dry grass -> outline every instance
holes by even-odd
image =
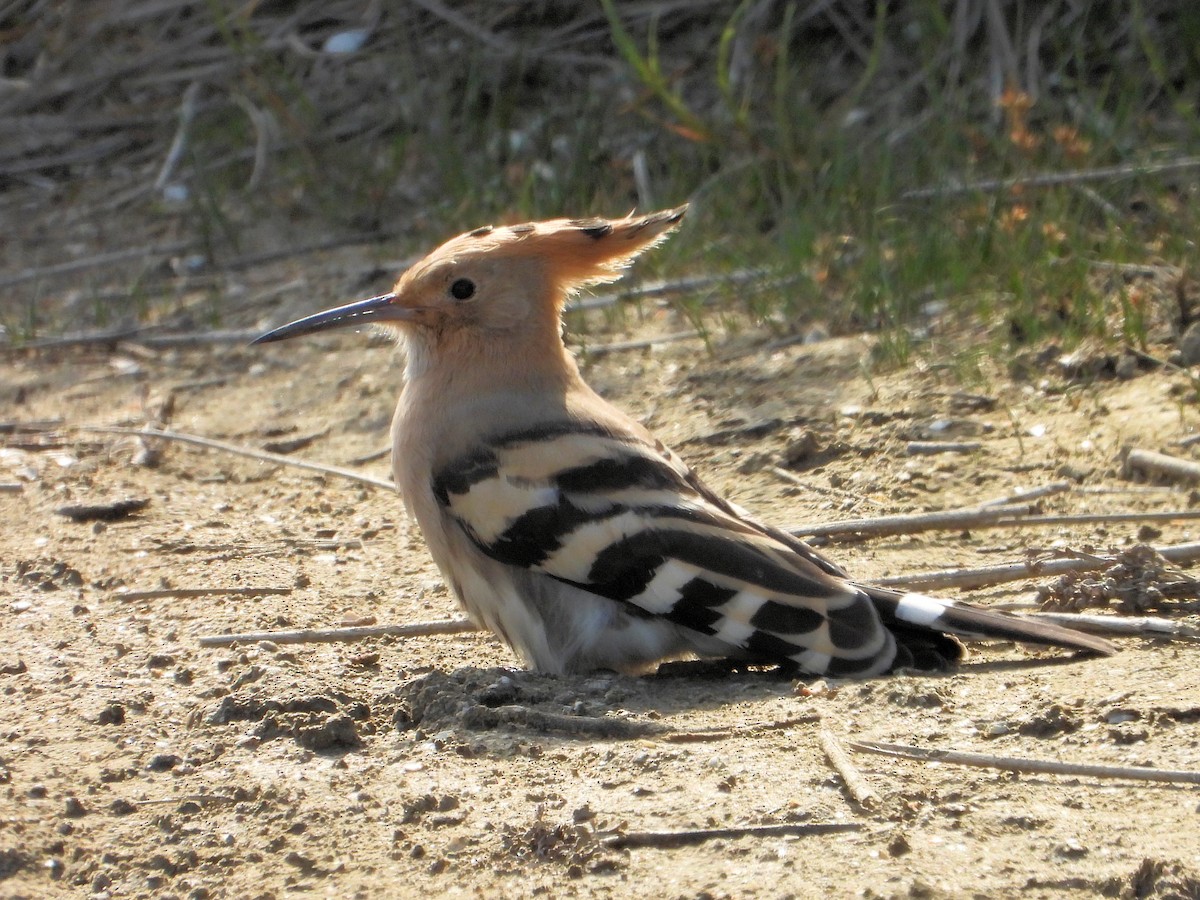
[[[912,335],[900,327],[937,300],[1006,326],[1018,341],[1058,333],[1144,340],[1147,323],[1134,291],[1104,289],[1089,278],[1092,262],[1182,262],[1199,229],[1191,156],[1196,152],[1199,12],[1164,0],[1116,13],[1085,4],[958,0],[909,4],[901,11],[844,2],[784,3],[771,0],[473,2],[233,4],[156,0],[107,0],[84,5],[25,0],[0,9],[4,67],[0,106],[9,139],[0,146],[0,214],[19,225],[0,249],[0,283],[14,291],[0,302],[0,323],[16,341],[76,326],[145,320],[179,284],[302,250],[354,242],[417,245],[488,219],[623,211],[696,199],[690,255],[717,269],[768,265],[798,276],[791,289],[745,300],[748,311],[787,329],[821,309],[834,327],[885,327],[901,355]],[[205,313],[212,325],[231,311],[219,284]]]

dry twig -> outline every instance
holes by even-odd
[[[932,187],[910,190],[901,195],[901,200],[913,200],[945,197],[971,193],[1007,191],[1017,187],[1048,187],[1092,181],[1100,181],[1162,173],[1200,167],[1200,157],[1185,157],[1155,164],[1110,166],[1086,170],[1032,175],[1001,179],[987,179],[961,184],[946,184]]]
[[[979,442],[918,441],[911,441],[906,444],[906,454],[911,455],[935,455],[945,453],[958,453],[962,454],[975,452],[981,450],[983,445]]]
[[[579,352],[585,356],[597,356],[611,353],[647,349],[661,345],[701,337],[701,333],[694,330],[667,334],[652,338],[600,344],[587,344],[579,345]]]
[[[1149,616],[1123,616],[1054,612],[1033,612],[1033,616],[1080,631],[1106,636],[1165,637],[1173,639],[1189,641],[1200,640],[1200,629],[1190,625],[1161,617]]]
[[[858,806],[865,810],[873,810],[879,805],[879,797],[866,780],[854,765],[835,734],[823,723],[818,732],[818,738],[822,749],[827,759],[841,778],[850,796]]]
[[[197,640],[201,646],[221,646],[268,641],[278,644],[288,644],[353,641],[382,636],[409,637],[458,634],[481,630],[478,626],[466,619],[453,619],[398,625],[361,626],[327,629],[307,629],[283,631],[265,631],[202,636]]]
[[[170,430],[152,430],[113,426],[80,426],[80,430],[93,433],[130,435],[145,438],[156,438],[190,444],[262,461],[334,475],[374,487],[392,491],[396,490],[394,483],[340,467],[303,460],[204,437]]]
[[[1094,524],[1111,524],[1123,522],[1161,522],[1200,519],[1200,510],[1187,510],[1121,513],[1051,515],[1031,515],[1033,507],[1027,504],[1013,504],[1006,506],[994,505],[936,512],[877,517],[788,527],[788,531],[797,536],[828,537],[847,535],[872,536],[907,534],[933,530],[948,530]]]
[[[1060,480],[1037,487],[1023,490],[1019,490],[1002,497],[980,503],[980,507],[991,507],[1031,501],[1054,494],[1069,491],[1072,487],[1071,482],[1064,480]]]
[[[733,272],[694,276],[672,280],[647,282],[601,295],[584,299],[574,299],[566,305],[565,312],[579,312],[613,306],[628,300],[636,300],[666,296],[679,293],[690,293],[719,284],[739,284],[747,282],[761,283],[770,278],[771,273],[764,269],[742,269]]]
[[[874,579],[870,582],[881,586],[915,589],[975,588],[1038,577],[1044,577],[1101,569],[1113,564],[1115,558],[1097,557],[1039,560],[975,568],[940,570]],[[1200,541],[1155,548],[1166,560],[1177,563],[1189,563],[1200,559]]]
[[[205,588],[167,588],[136,591],[119,591],[114,594],[115,598],[127,602],[132,602],[164,598],[187,599],[213,595],[223,595],[243,597],[270,596],[289,595],[295,590],[290,587],[207,587]]]
[[[51,277],[128,261],[153,257],[167,258],[190,248],[194,245],[189,241],[179,241],[167,244],[144,246],[98,254],[93,256],[59,263],[42,267],[28,268],[9,275],[0,276],[0,288],[9,287],[29,281]]]
[[[814,836],[841,833],[860,830],[861,826],[855,823],[797,823],[787,824],[670,831],[629,832],[610,836],[603,840],[604,845],[614,849],[650,848],[669,849],[697,845],[711,840],[750,837]]]
[[[1028,504],[1013,504],[1002,506],[978,507],[913,514],[895,515],[859,519],[830,523],[816,523],[791,526],[785,529],[794,535],[814,537],[853,534],[874,536],[904,534],[941,529],[962,529],[982,526],[1006,519],[1012,519],[1032,512],[1033,507]]]
[[[1129,451],[1124,460],[1123,468],[1127,474],[1138,473],[1170,478],[1181,481],[1200,481],[1200,463],[1146,450],[1134,449]]]
[[[1047,760],[1007,757],[969,752],[923,748],[915,746],[867,741],[853,741],[848,745],[854,750],[910,759],[996,769],[1021,773],[1062,775],[1095,778],[1115,778],[1168,783],[1200,784],[1200,772],[1089,764],[1079,764]]]

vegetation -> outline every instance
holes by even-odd
[[[757,0],[630,0],[376,4],[236,4],[116,0],[78,6],[30,1],[10,5],[0,26],[19,38],[7,52],[7,76],[26,85],[0,102],[24,143],[0,154],[0,199],[11,211],[29,190],[52,190],[65,201],[62,226],[77,230],[122,216],[151,236],[182,233],[210,263],[313,240],[361,236],[417,246],[484,221],[620,212],[693,200],[690,234],[659,257],[667,270],[765,267],[790,274],[787,290],[728,299],[783,329],[817,317],[835,328],[882,328],[902,355],[916,317],[931,308],[976,317],[1003,340],[1030,341],[1049,335],[1144,342],[1152,315],[1134,284],[1098,274],[1098,265],[1164,263],[1185,268],[1200,233],[1196,155],[1200,128],[1200,8],[1192,4],[919,0],[907,4]],[[14,336],[28,336],[39,327],[30,303],[53,296],[58,283],[37,278],[13,304],[0,299],[0,320]],[[139,273],[126,267],[115,275],[135,282]]]

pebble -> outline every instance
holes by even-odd
[[[1200,322],[1193,322],[1179,339],[1178,349],[1180,365],[1189,366],[1200,364]]]

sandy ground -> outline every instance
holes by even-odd
[[[855,753],[851,758],[880,800],[870,809],[852,800],[818,744],[820,719],[843,742],[870,740],[1071,762],[1200,770],[1200,653],[1197,644],[1128,637],[1111,660],[999,644],[979,646],[957,671],[854,682],[796,682],[771,671],[676,665],[650,677],[548,678],[518,671],[508,650],[484,633],[337,643],[200,645],[204,634],[426,621],[457,613],[396,495],[339,478],[171,443],[144,447],[130,436],[83,432],[76,426],[163,424],[256,448],[290,441],[293,456],[344,465],[383,448],[400,374],[390,347],[349,333],[259,351],[239,346],[152,352],[129,347],[9,356],[0,363],[6,429],[0,446],[0,508],[0,897],[478,897],[1200,897],[1200,795],[1196,787],[978,769]],[[854,337],[771,349],[770,336],[745,331],[705,352],[697,341],[596,358],[588,378],[693,462],[713,486],[778,525],[957,507],[1065,478],[1074,489],[1042,500],[1047,513],[1188,509],[1188,488],[1147,490],[1122,476],[1118,455],[1124,445],[1171,450],[1200,424],[1186,377],[1160,371],[1072,382],[1051,359],[1029,356],[1015,381],[997,364],[977,383],[930,365],[863,377],[867,343]],[[1134,522],[939,532],[834,545],[827,550],[862,578],[1024,560],[1027,551],[1122,549],[1144,539],[1163,545],[1196,538],[1185,520],[1146,530]],[[983,449],[967,456],[906,456],[906,440],[927,437],[978,440]],[[112,521],[73,521],[62,508],[143,500],[144,507]],[[1036,581],[974,592],[980,603],[1028,600]],[[847,825],[811,835],[796,827],[745,833],[754,826]],[[666,832],[723,830],[684,842]],[[386,477],[386,458],[357,468]],[[772,467],[787,467],[803,484],[787,483]],[[678,330],[651,315],[647,329]]]

